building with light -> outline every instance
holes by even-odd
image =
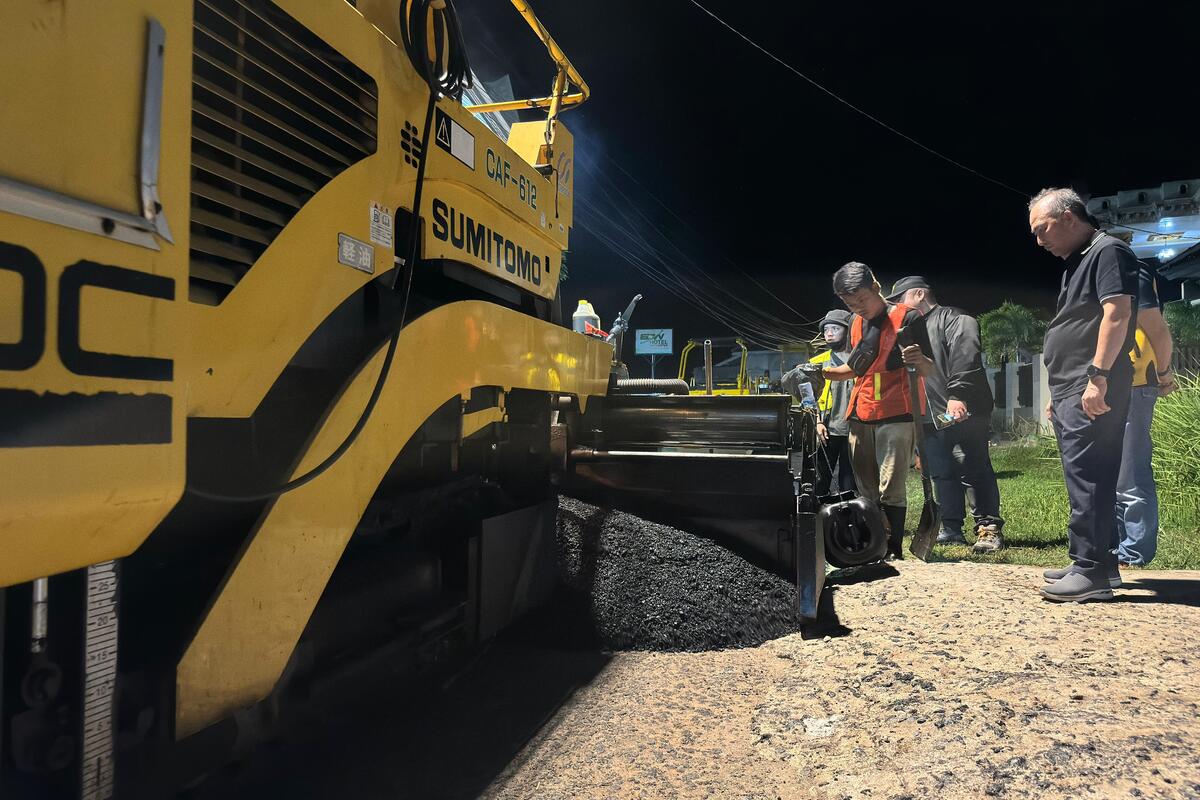
[[[1159,274],[1167,280],[1180,282],[1182,292],[1178,298],[1162,297],[1164,301],[1180,300],[1195,301],[1200,297],[1200,178],[1166,182],[1157,187],[1121,191],[1114,195],[1094,197],[1087,202],[1088,210],[1106,231],[1128,242],[1139,259],[1157,265]]]

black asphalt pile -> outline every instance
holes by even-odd
[[[600,508],[565,497],[560,498],[557,533],[560,563],[567,588],[585,601],[600,646],[612,650],[700,651],[755,646],[801,629],[794,607],[795,585],[707,539],[623,513]]]

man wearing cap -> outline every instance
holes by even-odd
[[[817,493],[822,496],[828,494],[836,468],[839,492],[856,490],[848,446],[849,423],[846,418],[852,385],[846,381],[826,381],[818,403],[820,418],[817,428],[821,451],[817,459]],[[829,310],[821,322],[822,337],[830,349],[812,358],[810,363],[836,367],[844,365],[850,356],[849,331],[853,318],[851,313],[842,309]]]
[[[1000,495],[988,448],[990,418],[994,402],[982,361],[978,322],[957,308],[939,305],[927,280],[920,276],[908,276],[894,283],[888,299],[916,309],[925,319],[934,369],[926,377],[925,385],[931,417],[940,419],[937,427],[927,421],[925,428],[925,455],[930,476],[934,480],[941,521],[938,543],[966,544],[963,529],[965,517],[964,487],[972,490],[975,522],[975,553],[993,552],[1003,547]]]
[[[1047,410],[1056,433],[1070,506],[1068,532],[1071,566],[1046,571],[1042,596],[1055,602],[1112,599],[1112,589],[1122,586],[1115,553],[1111,550],[1117,534],[1116,495],[1134,367],[1127,354],[1135,344],[1138,259],[1126,243],[1097,229],[1080,196],[1070,188],[1044,189],[1029,202],[1029,225],[1038,245],[1065,262],[1056,314],[1045,334],[1044,350],[1051,400]]]
[[[907,503],[905,483],[913,452],[912,406],[924,414],[923,392],[918,402],[911,398],[906,363],[925,375],[933,363],[922,354],[931,350],[918,312],[903,305],[888,303],[881,294],[881,288],[869,266],[859,262],[849,262],[835,272],[832,283],[834,292],[856,316],[850,327],[851,352],[845,365],[824,367],[823,374],[828,381],[853,381],[846,415],[849,422],[849,446],[858,493],[865,499],[880,505],[889,530],[888,557],[901,558]],[[909,327],[917,343],[904,347],[899,343],[899,330]]]

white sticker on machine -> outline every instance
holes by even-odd
[[[389,249],[393,248],[393,220],[391,209],[378,203],[371,203],[370,208],[369,228],[371,241]]]
[[[470,169],[475,170],[475,139],[473,135],[440,109],[436,109],[435,140],[439,147],[452,155]]]
[[[370,274],[374,273],[374,248],[369,244],[356,239],[343,233],[339,233],[338,242],[338,259],[340,263]]]

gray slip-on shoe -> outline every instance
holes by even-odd
[[[961,531],[957,532],[943,529],[938,534],[936,540],[936,544],[967,544],[965,536]]]
[[[1113,598],[1112,589],[1105,580],[1094,581],[1082,572],[1070,571],[1059,580],[1042,588],[1041,593],[1044,598],[1058,602],[1081,602],[1089,600],[1107,600]]]
[[[1047,583],[1053,583],[1060,580],[1073,570],[1073,565],[1067,567],[1058,569],[1048,569],[1044,571],[1043,576]]]
[[[1044,571],[1043,576],[1045,581],[1051,584],[1060,580],[1075,569],[1074,565],[1068,567],[1059,569],[1049,569]],[[1118,589],[1122,587],[1122,579],[1119,573],[1111,573],[1108,578],[1109,585],[1111,589]]]

